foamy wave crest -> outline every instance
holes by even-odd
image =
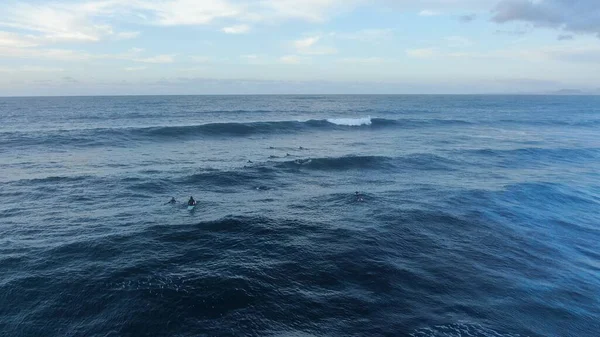
[[[343,118],[327,119],[327,122],[337,125],[350,126],[356,126],[371,125],[372,123],[371,117],[369,116],[370,117],[356,118]]]

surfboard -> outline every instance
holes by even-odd
[[[188,205],[187,207],[188,211],[191,211],[195,209],[196,205]]]

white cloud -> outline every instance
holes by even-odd
[[[298,49],[305,49],[309,48],[315,44],[320,40],[320,36],[312,36],[314,37],[309,37],[302,39],[301,39],[294,41],[294,46]]]
[[[22,48],[9,48],[0,46],[0,57],[19,59],[42,59],[69,62],[78,62],[94,60],[120,60],[145,63],[173,63],[176,55],[161,55],[146,57],[140,55],[144,50],[137,48],[133,48],[126,52],[114,54],[93,54],[79,50],[59,49]]]
[[[210,62],[211,58],[206,56],[189,56],[190,60],[196,63],[205,63]]]
[[[293,44],[295,48],[297,53],[307,55],[328,55],[337,53],[337,49],[327,46],[317,46],[316,44],[321,40],[321,36],[313,36],[293,41]]]
[[[173,63],[174,61],[174,55],[157,55],[159,56],[155,56],[146,58],[140,58],[134,59],[134,61],[146,63],[154,63],[158,64]]]
[[[6,58],[23,59],[45,59],[63,61],[77,61],[88,60],[92,58],[92,55],[84,52],[71,50],[57,49],[48,49],[26,48],[0,47],[0,57]]]
[[[462,48],[471,46],[473,43],[471,40],[465,37],[459,36],[450,36],[445,38],[446,41],[449,47],[456,48]]]
[[[385,62],[387,61],[383,58],[379,57],[363,57],[365,58],[357,57],[351,57],[347,58],[343,58],[339,59],[339,62],[343,63],[358,64],[380,64]]]
[[[316,48],[309,48],[297,51],[300,53],[306,55],[316,55],[314,56],[323,55],[330,55],[335,54],[339,51],[335,48],[331,47],[320,47]]]
[[[152,22],[157,24],[166,26],[189,25],[203,25],[211,23],[216,19],[238,17],[244,13],[244,6],[234,4],[228,1],[222,0],[209,0],[205,1],[187,0],[154,1],[150,0],[139,0],[123,3],[134,11],[152,15]]]
[[[0,72],[9,73],[29,72],[40,73],[45,73],[62,72],[65,70],[61,68],[52,67],[32,66],[20,66],[18,67],[4,67],[0,68]]]
[[[32,5],[25,3],[9,3],[0,5],[0,10],[5,14],[0,17],[0,26],[31,32],[41,42],[49,43],[62,42],[91,42],[98,41],[102,38],[116,34],[111,25],[101,22],[94,22],[92,18],[103,13],[109,1],[78,4],[74,3],[57,3]]]
[[[428,10],[421,10],[423,11],[419,12],[419,15],[427,17],[438,16],[442,14],[436,11]]]
[[[223,32],[229,34],[242,34],[246,33],[250,31],[250,26],[249,26],[245,24],[240,24],[242,25],[238,25],[226,27],[225,26],[222,30]]]
[[[133,32],[120,32],[115,34],[115,39],[120,40],[125,40],[137,38],[140,34],[140,32],[135,32],[131,31]]]
[[[24,36],[10,32],[0,31],[0,47],[8,47],[23,48],[34,47],[39,44],[34,37],[30,37]]]
[[[296,55],[285,55],[287,56],[283,56],[278,60],[282,63],[287,64],[297,64],[301,63],[302,59],[302,58]]]
[[[421,48],[417,49],[410,49],[406,50],[406,55],[410,57],[417,58],[430,58],[436,55],[436,50],[433,48]]]
[[[332,33],[332,36],[342,39],[355,40],[365,42],[378,42],[382,40],[390,39],[393,35],[393,29],[364,29],[356,32],[350,33]]]
[[[186,73],[205,72],[207,69],[207,67],[201,66],[197,66],[195,67],[191,67],[181,68],[177,69],[177,71],[185,73]]]
[[[321,22],[338,13],[354,8],[359,4],[367,2],[363,0],[262,0],[260,3],[259,13],[263,13],[263,16],[277,18],[298,19],[317,22]]]
[[[447,53],[445,56],[457,58],[478,59],[505,59],[537,63],[550,61],[555,62],[579,64],[593,64],[600,65],[600,47],[596,46],[582,45],[578,46],[564,45],[558,46],[551,46],[536,48],[514,49],[502,49],[485,52],[465,52]]]
[[[124,70],[129,72],[142,71],[147,69],[147,67],[145,66],[138,66],[136,67],[128,67],[124,68]]]

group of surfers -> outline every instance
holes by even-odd
[[[194,206],[198,203],[194,200],[193,196],[190,196],[190,199],[188,201],[188,206]],[[173,198],[166,204],[173,204],[177,203],[175,197],[171,197]]]

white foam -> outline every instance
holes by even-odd
[[[354,126],[371,125],[372,123],[370,115],[369,117],[357,118],[345,118],[327,119],[328,122],[334,124],[339,125],[350,126]]]

